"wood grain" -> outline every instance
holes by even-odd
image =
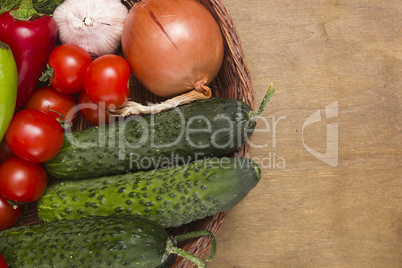
[[[274,83],[277,92],[259,122],[258,131],[253,135],[250,157],[260,162],[263,171],[261,181],[248,197],[231,211],[218,236],[218,249],[216,258],[206,267],[213,268],[318,267],[402,267],[402,186],[401,151],[402,20],[402,2],[394,0],[380,1],[343,0],[311,1],[223,0],[239,32],[254,85],[256,104],[260,102],[270,82]],[[332,167],[309,153],[306,146],[324,155],[327,148],[327,125],[338,126],[337,146],[331,141],[328,148],[336,149],[338,164]],[[337,116],[326,119],[325,106],[337,103]],[[303,124],[318,110],[322,120],[303,128]]]

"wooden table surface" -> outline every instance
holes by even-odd
[[[259,121],[258,130],[253,136],[250,157],[259,162],[262,168],[262,180],[243,201],[230,212],[218,236],[218,249],[216,258],[206,267],[213,268],[319,267],[402,267],[402,194],[401,143],[402,27],[402,0],[300,0],[296,1],[264,0],[223,0],[234,21],[240,36],[254,85],[257,105],[272,81],[277,93]]]

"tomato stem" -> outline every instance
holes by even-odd
[[[19,205],[27,206],[27,203],[23,202],[12,201],[12,200],[7,199],[7,202],[14,208],[12,209],[17,209]]]
[[[63,129],[67,129],[71,127],[72,125],[72,121],[75,117],[75,116],[68,120],[66,120],[64,116],[60,113],[54,110],[50,109],[50,106],[48,106],[48,111],[53,112],[59,115],[62,119],[57,119],[58,123],[59,122]]]
[[[54,75],[54,68],[50,67],[48,63],[46,69],[46,70],[42,72],[42,74],[40,78],[39,77],[39,81],[44,82],[48,81],[49,79],[49,84],[51,84],[51,80]]]

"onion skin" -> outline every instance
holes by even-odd
[[[122,45],[124,56],[129,63],[135,75],[145,88],[157,95],[163,97],[169,97],[176,96],[194,89],[201,91],[205,90],[207,85],[217,76],[222,64],[224,53],[223,39],[218,25],[212,15],[205,7],[195,0],[143,0],[135,5],[130,11],[123,27],[122,38]]]

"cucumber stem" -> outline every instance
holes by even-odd
[[[271,99],[275,91],[273,84],[274,83],[271,83],[260,105],[258,110],[255,113],[254,111],[250,113],[250,120],[252,121],[256,121],[259,116],[263,113]]]
[[[200,268],[204,268],[205,267],[205,263],[200,259],[193,254],[182,249],[177,247],[174,247],[172,242],[170,240],[170,243],[168,243],[168,249],[170,253],[176,254],[180,256],[189,260],[195,264]]]
[[[211,241],[211,251],[210,255],[206,261],[206,262],[210,262],[214,257],[216,252],[217,242],[216,244],[216,239],[213,233],[209,231],[205,230],[199,230],[201,231],[196,231],[189,233],[177,235],[175,238],[178,242],[193,238],[196,238],[202,236],[209,236],[209,237]]]
[[[178,235],[173,238],[176,242],[178,242],[193,238],[196,238],[202,236],[209,236],[211,240],[211,253],[207,260],[205,261],[207,262],[211,261],[215,255],[216,251],[216,239],[213,233],[209,231],[205,230],[200,230],[202,231],[197,231],[189,233]],[[170,253],[176,254],[191,261],[195,264],[200,268],[201,268],[205,267],[205,263],[203,261],[193,254],[182,249],[174,246],[172,241],[168,241],[167,248]]]

